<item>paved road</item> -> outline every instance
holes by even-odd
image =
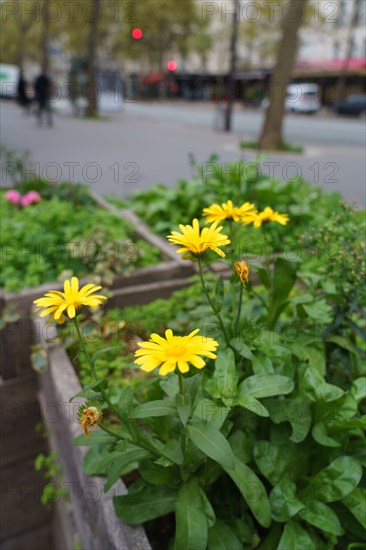
[[[285,119],[285,133],[288,140],[296,144],[315,146],[316,145],[330,145],[366,147],[365,122],[359,118],[354,118],[337,117],[331,114],[327,115],[305,115],[288,114]],[[157,103],[125,102],[125,113],[136,116],[167,122],[172,122],[213,128],[217,125],[220,118],[216,107],[211,104],[199,102],[188,104]],[[238,105],[235,108],[233,123],[233,130],[253,139],[257,139],[262,126],[264,112],[260,110],[246,109]]]
[[[1,103],[1,143],[12,149],[20,151],[27,149],[31,150],[34,166],[28,166],[44,177],[48,177],[56,180],[69,179],[88,183],[101,194],[111,193],[123,196],[137,190],[145,189],[160,181],[172,187],[178,178],[190,178],[193,173],[188,161],[188,154],[193,151],[199,163],[205,163],[211,153],[219,153],[223,172],[227,163],[236,161],[244,157],[247,161],[256,157],[254,152],[240,152],[237,144],[243,139],[253,139],[260,125],[260,113],[236,113],[235,126],[243,128],[228,135],[212,129],[214,114],[208,105],[189,107],[182,105],[172,106],[148,104],[126,104],[125,112],[113,116],[110,121],[89,121],[72,118],[65,110],[56,116],[53,129],[38,128],[34,117],[25,117],[16,105],[9,103]],[[361,121],[290,116],[285,124],[291,129],[287,139],[306,145],[305,155],[271,154],[266,156],[266,165],[261,169],[273,177],[288,179],[296,172],[327,189],[340,191],[349,200],[357,199],[362,205],[366,203],[364,186],[365,176],[364,127]],[[3,184],[11,181],[5,170],[2,180]]]

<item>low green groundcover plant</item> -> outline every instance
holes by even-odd
[[[366,427],[365,327],[363,295],[365,267],[359,241],[349,248],[353,233],[352,223],[342,236],[348,256],[339,258],[323,272],[323,260],[315,258],[313,265],[298,258],[268,255],[264,262],[251,265],[231,255],[228,236],[214,224],[204,230],[195,223],[169,235],[170,242],[179,242],[184,258],[197,263],[203,300],[195,290],[190,298],[200,300],[189,312],[173,297],[172,323],[164,334],[162,325],[169,315],[163,307],[149,340],[143,329],[135,343],[134,361],[147,380],[139,386],[145,391],[135,393],[130,385],[122,387],[110,377],[101,378],[96,366],[103,349],[91,356],[78,314],[83,304],[92,308],[105,298],[79,291],[76,278],[62,295],[36,302],[57,318],[61,313],[72,320],[90,377],[80,394],[87,400],[79,409],[79,419],[83,432],[75,443],[91,447],[82,464],[86,474],[106,476],[105,492],[121,478],[134,472],[126,495],[113,497],[116,513],[125,523],[136,524],[172,518],[172,540],[162,544],[175,550],[258,549],[291,550],[295,548],[317,550],[362,548],[366,539],[365,503]],[[212,253],[226,262],[232,274],[229,279],[208,280],[204,267],[214,259]],[[340,220],[336,218],[312,236],[314,248],[327,235],[337,235]],[[253,270],[260,281],[259,287],[250,283]],[[119,322],[126,322],[129,313],[125,309]],[[350,308],[343,307],[348,295],[351,300]]]
[[[110,283],[115,273],[128,273],[131,269],[157,263],[159,259],[159,251],[142,241],[134,239],[133,228],[130,223],[115,216],[97,205],[85,186],[67,183],[53,185],[47,182],[32,182],[19,185],[16,190],[0,193],[0,208],[2,213],[0,243],[3,264],[0,277],[0,286],[6,291],[18,291],[25,287],[31,287],[47,282],[75,273],[81,275],[94,274],[103,278],[106,283]]]
[[[174,188],[169,188],[162,184],[158,184],[135,194],[129,199],[123,200],[113,197],[108,197],[116,206],[129,206],[149,224],[154,231],[164,236],[179,225],[189,223],[195,218],[201,219],[203,209],[214,203],[226,203],[228,196],[238,206],[246,202],[253,202],[260,211],[270,204],[275,211],[288,212],[292,224],[285,229],[278,226],[268,234],[255,230],[247,225],[244,232],[237,232],[236,247],[241,243],[247,247],[262,243],[270,238],[276,243],[294,242],[308,227],[322,225],[334,211],[338,211],[341,197],[338,193],[329,193],[307,182],[300,177],[284,181],[278,178],[266,176],[263,172],[260,159],[248,163],[241,161],[230,163],[221,162],[216,155],[212,155],[207,162],[200,165],[193,159],[192,165],[197,174],[190,180],[178,180]]]

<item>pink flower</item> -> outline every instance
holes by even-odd
[[[21,199],[21,196],[19,192],[15,190],[10,190],[5,193],[5,199],[10,202],[14,204],[19,204]]]
[[[20,204],[23,206],[27,206],[38,202],[42,199],[41,198],[40,194],[36,191],[29,191],[22,198],[21,196]]]

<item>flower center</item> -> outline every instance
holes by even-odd
[[[185,354],[186,349],[184,346],[178,345],[174,345],[168,349],[167,352],[168,357],[180,357]]]

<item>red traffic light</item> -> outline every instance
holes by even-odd
[[[142,30],[140,28],[136,28],[132,30],[132,37],[137,40],[141,39],[143,35]]]
[[[173,60],[169,60],[171,61],[168,61],[167,65],[167,69],[170,71],[175,71],[177,68],[177,63]]]

